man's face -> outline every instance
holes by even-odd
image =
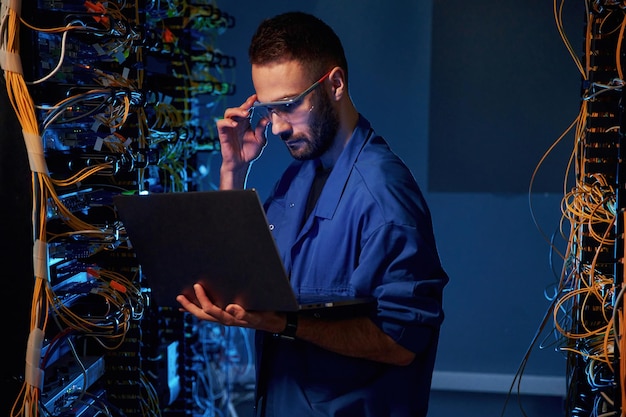
[[[339,128],[339,115],[333,105],[324,82],[327,78],[323,76],[320,80],[318,85],[312,87],[310,79],[306,76],[300,65],[294,61],[280,64],[260,67],[253,65],[252,76],[259,102],[268,102],[299,97],[297,101],[285,106],[280,105],[267,107],[265,116],[272,122],[272,133],[281,138],[294,158],[300,160],[307,160],[321,157],[331,146]],[[304,91],[304,96],[300,97]]]

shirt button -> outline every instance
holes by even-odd
[[[274,225],[273,224],[269,224],[269,229],[270,231],[274,230]]]
[[[293,208],[295,205],[295,203],[290,203],[289,206],[291,208]]]

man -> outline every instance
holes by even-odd
[[[323,293],[375,296],[378,305],[372,315],[328,320],[292,313],[247,311],[235,303],[222,309],[212,304],[201,286],[194,288],[202,309],[183,296],[177,297],[183,309],[198,318],[227,325],[256,329],[257,376],[256,411],[258,416],[350,416],[393,417],[426,416],[439,330],[443,319],[442,292],[448,280],[438,257],[429,210],[410,171],[356,109],[348,92],[348,67],[341,42],[331,28],[312,15],[292,11],[263,21],[253,36],[249,50],[252,79],[256,92],[239,107],[227,109],[217,126],[221,147],[220,190],[245,188],[248,171],[265,147],[267,129],[282,140],[295,160],[286,170],[263,205],[295,293]]]

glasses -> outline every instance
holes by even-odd
[[[249,118],[252,118],[255,114],[262,119],[267,118],[271,120],[273,114],[290,124],[296,121],[299,116],[296,111],[307,95],[308,95],[320,85],[330,74],[333,71],[331,70],[301,93],[294,97],[275,101],[265,102],[255,102],[249,111]],[[308,111],[300,114],[300,116],[309,112],[313,109],[313,105]]]

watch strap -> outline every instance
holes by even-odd
[[[296,334],[298,325],[298,316],[296,312],[286,312],[286,325],[283,331],[275,335],[288,340],[293,340],[296,338]]]

